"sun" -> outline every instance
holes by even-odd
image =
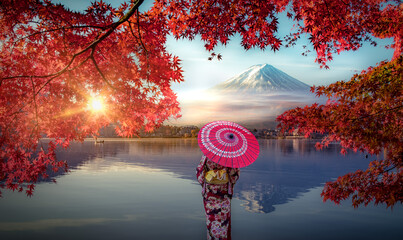
[[[89,102],[89,109],[93,112],[95,113],[102,112],[105,110],[105,107],[103,102],[102,99],[98,98],[91,98]]]

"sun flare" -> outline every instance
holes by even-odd
[[[106,109],[105,108],[104,104],[102,100],[98,98],[91,98],[89,102],[89,107],[92,112],[102,112]]]

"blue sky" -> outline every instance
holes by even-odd
[[[334,55],[334,60],[328,63],[330,69],[320,69],[319,65],[314,62],[315,57],[315,53],[311,52],[308,56],[301,56],[303,51],[302,46],[308,43],[306,39],[301,39],[296,46],[289,48],[282,47],[279,51],[275,53],[269,50],[263,51],[256,49],[245,51],[240,44],[240,38],[236,37],[225,47],[220,47],[214,52],[223,54],[223,59],[220,61],[216,60],[208,61],[209,53],[205,50],[201,41],[176,40],[172,38],[169,38],[167,45],[169,51],[178,56],[182,59],[183,67],[185,74],[185,82],[173,87],[176,90],[181,91],[201,89],[205,89],[213,86],[219,82],[224,81],[238,74],[253,65],[266,63],[270,64],[303,82],[312,85],[326,85],[339,80],[349,80],[353,74],[374,65],[383,60],[390,59],[394,52],[381,47],[391,42],[386,40],[378,41],[379,47],[374,47],[367,44],[356,52],[343,52],[339,55]]]
[[[288,48],[283,47],[276,53],[269,50],[265,51],[258,49],[244,50],[240,43],[240,37],[236,36],[225,46],[218,46],[214,52],[219,53],[223,56],[222,60],[207,61],[210,53],[205,50],[204,43],[197,38],[193,41],[183,40],[176,40],[169,35],[167,43],[167,50],[181,59],[185,81],[179,84],[175,83],[171,86],[178,95],[178,99],[181,105],[183,117],[178,121],[169,121],[168,124],[191,124],[202,125],[209,121],[218,120],[224,120],[241,122],[252,121],[270,121],[287,109],[312,103],[313,99],[290,98],[285,100],[276,98],[272,96],[232,97],[228,98],[220,95],[212,95],[207,90],[217,84],[239,74],[253,65],[268,63],[297,79],[309,85],[326,85],[341,80],[348,80],[356,73],[375,65],[381,61],[391,59],[393,51],[383,47],[392,43],[391,39],[377,40],[378,46],[374,47],[367,43],[357,51],[343,52],[339,55],[333,55],[334,60],[328,63],[330,69],[321,69],[318,64],[314,62],[316,52],[312,52],[307,56],[302,56],[303,45],[311,46],[308,41],[308,36],[302,37],[294,47]],[[73,10],[82,11],[90,5],[91,0],[52,0],[61,3]],[[279,28],[278,35],[282,37],[291,32],[293,23],[283,13],[279,18]],[[145,10],[151,6],[153,0],[145,0],[140,10]],[[123,0],[110,1],[104,0],[117,8]]]
[[[314,62],[315,57],[315,53],[311,52],[307,57],[300,54],[303,52],[302,45],[309,45],[307,38],[302,38],[298,41],[296,46],[289,48],[282,47],[279,51],[275,53],[269,50],[263,51],[256,49],[245,51],[241,45],[239,36],[235,36],[227,46],[219,46],[214,52],[223,54],[223,60],[219,61],[216,60],[212,61],[207,60],[210,55],[204,48],[204,43],[197,39],[193,41],[183,40],[176,41],[173,37],[168,37],[167,47],[168,51],[180,57],[185,74],[185,82],[180,84],[175,84],[173,87],[175,91],[180,92],[210,88],[219,82],[224,81],[238,74],[253,65],[265,63],[268,63],[307,84],[312,85],[326,85],[339,80],[349,80],[353,74],[371,66],[375,66],[380,61],[389,59],[393,56],[393,51],[389,49],[385,49],[384,46],[391,43],[390,39],[382,40],[378,40],[378,46],[374,47],[367,43],[357,51],[343,52],[339,55],[334,55],[334,60],[328,63],[330,70],[320,69],[318,64]],[[54,0],[54,2],[60,2],[67,6],[71,9],[81,11],[87,8],[91,1],[89,0]],[[290,32],[293,23],[286,18],[284,14],[279,17],[279,35],[283,36]],[[110,1],[104,0],[104,2],[110,2],[114,7],[118,7],[123,0],[118,0]],[[153,0],[145,0],[141,8],[146,9],[152,4]]]

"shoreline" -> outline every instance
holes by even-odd
[[[194,139],[197,140],[197,137],[135,137],[131,138],[109,137],[99,137],[95,140],[94,138],[84,138],[83,142],[84,141],[91,142],[97,142],[103,143],[99,141],[129,141],[151,139],[179,139],[190,140]],[[287,140],[293,140],[298,139],[305,140],[303,139],[310,140],[319,140],[323,138],[306,138],[303,136],[279,136],[277,137],[269,137],[265,138],[257,137],[255,138],[259,140],[262,139]],[[54,138],[40,138],[40,140],[54,140]],[[81,142],[79,141],[72,141],[75,142]]]

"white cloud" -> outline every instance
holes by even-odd
[[[192,91],[181,93],[179,96],[180,105],[182,109],[182,118],[175,121],[171,120],[168,124],[187,125],[203,125],[208,122],[218,120],[224,120],[236,122],[251,126],[256,125],[264,127],[274,127],[274,121],[277,116],[287,110],[299,106],[309,105],[315,102],[325,103],[323,99],[315,98],[313,94],[306,95],[288,94],[258,94],[222,93],[205,90],[206,91]]]

